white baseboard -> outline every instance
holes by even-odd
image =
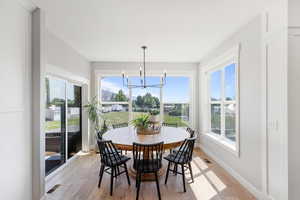
[[[220,159],[215,155],[205,148],[203,145],[199,144],[200,147],[203,152],[205,153],[221,166],[223,168],[232,176],[242,185],[252,194],[259,200],[270,200],[270,198],[265,194],[259,190],[244,178],[238,173],[230,167],[230,166]]]

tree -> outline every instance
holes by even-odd
[[[181,116],[182,114],[182,104],[175,104],[174,108],[172,108],[172,109],[169,113],[170,116]]]
[[[139,95],[136,100],[135,103],[138,107],[144,107],[144,102],[143,97]]]
[[[160,102],[159,98],[152,96],[151,93],[147,93],[143,96],[137,96],[137,99],[133,101],[133,107],[137,107],[139,108],[138,110],[143,112],[147,112],[150,110],[148,109],[159,108],[160,106]]]
[[[159,108],[160,106],[160,101],[158,97],[153,97],[155,104],[155,108]]]
[[[74,103],[76,106],[80,106],[81,104],[81,97],[82,99],[81,92],[81,87],[75,86],[74,87],[74,99],[75,97]]]
[[[58,105],[56,106],[60,105],[64,105],[65,104],[65,100],[63,99],[58,98],[55,98],[53,99],[52,100],[50,103],[50,104],[54,105]]]
[[[146,94],[143,98],[144,102],[144,106],[148,108],[152,108],[156,106],[156,103],[154,99],[150,93],[146,93]]]
[[[114,100],[114,101],[119,102],[127,101],[127,97],[126,96],[122,90],[119,90],[117,94],[115,95]]]

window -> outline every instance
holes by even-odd
[[[147,113],[154,110],[160,111],[159,118],[161,122],[176,123],[183,127],[191,125],[190,108],[190,94],[191,88],[190,81],[190,77],[174,76],[167,77],[167,84],[162,88],[135,88],[129,89],[123,87],[122,76],[105,76],[100,78],[100,101],[102,108],[102,112],[104,119],[106,119],[109,125],[112,125],[118,123],[129,122],[137,116],[143,113]],[[156,83],[160,81],[160,77],[156,76],[147,77],[147,84]],[[132,76],[130,78],[131,84],[140,84],[140,77]]]
[[[238,153],[239,144],[238,140],[239,136],[238,123],[238,75],[237,70],[238,72],[238,54],[234,53],[233,55],[229,56],[222,60],[224,62],[217,62],[224,64],[219,64],[208,68],[204,68],[204,75],[206,76],[207,88],[207,98],[208,104],[205,105],[209,106],[204,110],[207,110],[206,117],[207,115],[207,129],[209,133],[208,135],[214,139],[218,141]]]
[[[188,77],[167,77],[167,83],[165,87],[163,89],[163,104],[164,118],[164,122],[169,123],[177,123],[179,127],[180,126],[184,127],[189,126],[190,122],[190,102],[189,104],[190,98],[189,99],[190,93],[190,82]]]
[[[129,93],[128,89],[123,87],[122,77],[102,77],[100,81],[100,86],[101,84],[100,91],[101,89],[100,96],[100,102],[102,107],[101,112],[102,110],[103,117],[107,122],[107,124],[111,126],[114,124],[122,123],[130,121],[129,120]]]
[[[161,89],[159,88],[132,88],[132,117],[133,119],[140,114],[144,113],[148,113],[152,110],[155,110],[160,111],[160,103],[161,105],[160,97],[160,93]],[[160,81],[160,77],[148,77],[146,81],[147,81],[147,84],[155,84]],[[132,84],[139,84],[140,78],[138,77],[131,77]]]
[[[236,142],[236,134],[237,130],[236,123],[236,115],[237,111],[236,106],[236,96],[237,90],[236,79],[237,81],[236,74],[236,63],[231,63],[222,68],[216,70],[209,73],[209,89],[210,97],[209,95],[210,117],[210,132],[214,133],[226,139],[228,139],[232,142]]]

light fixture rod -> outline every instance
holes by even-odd
[[[146,67],[145,56],[145,52],[147,48],[146,46],[142,46],[143,52],[143,60],[144,74],[144,88],[146,88]]]
[[[146,80],[146,52],[147,46],[143,46],[141,47],[143,50],[143,71],[142,73],[142,68],[140,65],[140,69],[139,71],[141,84],[140,85],[130,84],[128,79],[129,79],[128,75],[127,74],[126,79],[128,80],[124,81],[125,77],[125,72],[122,72],[123,84],[123,86],[125,86],[129,88],[145,88],[149,87],[162,88],[166,83],[166,71],[163,72],[161,80],[159,84],[157,84],[147,85]]]

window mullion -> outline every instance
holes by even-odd
[[[129,113],[129,121],[132,121],[133,119],[132,104],[132,88],[129,88],[129,103],[128,101],[129,105],[128,111]]]
[[[211,75],[210,73],[206,73],[209,74],[207,78],[207,83],[208,83],[206,88],[207,90],[207,96],[208,104],[206,105],[209,105],[208,114],[208,119],[210,120],[207,120],[208,124],[208,132],[212,133],[210,132],[212,132],[211,125],[211,109],[212,105],[211,98]]]
[[[223,67],[221,75],[221,136],[224,137],[225,137],[225,99],[226,101],[225,94],[225,70]]]
[[[161,86],[160,91],[160,123],[163,123],[164,121],[164,110],[163,95],[163,89]]]
[[[211,134],[212,130],[212,126],[211,128],[212,124],[211,121],[211,117],[212,103],[209,103],[209,109],[208,116],[209,114],[208,118],[209,116],[208,120],[209,118],[208,123],[208,130]]]

